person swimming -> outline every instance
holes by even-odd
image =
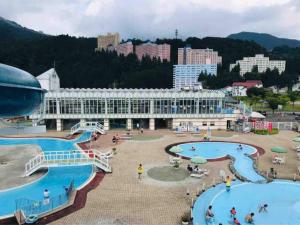
[[[246,215],[245,220],[247,223],[253,224],[254,221],[253,216],[254,218],[254,213],[249,213],[251,214]]]
[[[236,211],[235,207],[231,207],[233,208],[230,210],[231,217],[235,217],[237,212]]]
[[[193,145],[191,149],[193,151],[195,151],[196,149]]]
[[[241,225],[241,224],[236,217],[235,219],[234,217],[233,222],[233,223],[237,225]]]
[[[239,144],[237,150],[243,150],[243,148],[241,144]]]
[[[205,215],[206,221],[211,222],[213,221],[214,217],[214,213],[212,211],[212,205],[210,205],[207,210]]]
[[[268,204],[262,204],[264,205],[260,205],[259,208],[259,213],[263,212],[267,212],[267,210]]]

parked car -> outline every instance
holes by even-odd
[[[296,116],[295,119],[296,120],[300,120],[300,116]]]

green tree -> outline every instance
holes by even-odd
[[[299,96],[299,92],[293,91],[289,92],[288,91],[288,96],[290,101],[291,101],[293,106],[293,110],[294,110],[294,106],[295,102],[298,98]]]
[[[270,108],[272,109],[274,115],[274,111],[279,108],[277,107],[280,105],[284,106],[288,103],[289,99],[286,97],[278,94],[274,94],[272,95],[267,97],[266,100]]]

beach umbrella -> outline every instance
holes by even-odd
[[[300,137],[299,136],[295,138],[292,140],[295,142],[300,142]]]
[[[173,146],[169,151],[173,153],[178,153],[182,152],[182,149],[178,146]]]
[[[197,164],[203,164],[207,163],[207,160],[205,158],[198,156],[194,157],[191,159],[191,161],[192,163]]]
[[[272,147],[271,150],[272,152],[281,153],[287,153],[288,150],[286,148],[277,146],[276,147]]]

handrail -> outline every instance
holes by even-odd
[[[86,130],[98,131],[99,133],[103,134],[105,133],[104,128],[104,126],[98,122],[93,121],[89,121],[87,122],[80,122],[76,124],[72,127],[71,128],[71,134],[73,134],[79,131]]]
[[[56,167],[70,165],[88,165],[92,164],[107,172],[111,172],[111,168],[109,164],[109,160],[108,157],[102,155],[100,151],[94,150],[72,150],[68,151],[51,151],[39,154],[25,164],[25,176],[28,176],[33,173],[37,170],[42,167]]]

